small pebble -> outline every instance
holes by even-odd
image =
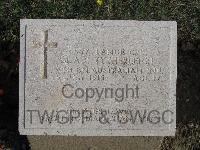
[[[2,89],[0,89],[0,96],[3,96],[4,94],[4,90]]]

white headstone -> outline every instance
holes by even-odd
[[[166,136],[175,134],[176,118],[176,87],[177,65],[177,27],[176,22],[170,21],[142,21],[120,20],[84,20],[26,19],[20,21],[20,60],[19,79],[20,83],[19,88],[20,95],[19,112],[19,130],[21,134],[30,135],[67,135],[90,136]]]

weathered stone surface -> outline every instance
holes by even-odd
[[[177,64],[176,55],[177,51],[176,42],[176,22],[164,21],[155,22],[141,21],[117,21],[62,20],[21,20],[20,28],[20,35],[21,39],[20,46],[20,99],[19,122],[19,130],[21,134],[34,135],[40,135],[44,134],[53,135],[65,135],[118,136],[133,136],[131,135],[153,136],[174,135],[176,122],[176,72]]]
[[[65,136],[31,136],[33,135],[29,136],[28,137],[30,144],[31,150],[38,150],[42,149],[55,150],[80,150],[78,149],[87,150],[137,150],[160,150],[162,139],[162,137],[89,137]]]

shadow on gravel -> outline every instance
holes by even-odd
[[[190,42],[183,41],[178,43],[178,63],[177,90],[176,103],[177,103],[176,107],[177,115],[177,128],[175,137],[165,137],[161,146],[161,149],[164,150],[178,149],[183,150],[200,150],[200,141],[199,143],[200,135],[200,80],[200,41],[196,41]]]
[[[23,136],[19,135],[18,128],[18,109],[19,95],[18,88],[19,84],[18,75],[19,50],[19,43],[15,44],[5,43],[0,43],[0,149],[3,148],[10,148],[13,150],[28,150],[29,148],[29,144],[26,136]]]
[[[199,123],[200,121],[200,41],[193,41],[193,43],[189,42],[179,42],[178,47],[178,68],[177,89],[177,121],[181,123],[190,123],[188,122]]]

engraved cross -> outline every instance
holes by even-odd
[[[47,52],[48,48],[55,48],[57,47],[57,43],[55,42],[49,42],[48,39],[48,30],[47,30],[43,32],[43,37],[42,42],[33,41],[33,48],[42,48],[43,51],[42,52],[41,68],[42,74],[41,74],[43,79],[47,79],[47,63],[48,65],[47,60]]]

